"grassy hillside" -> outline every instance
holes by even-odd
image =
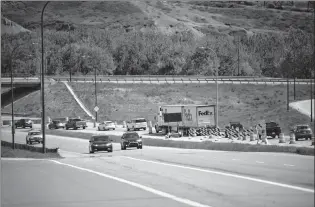
[[[153,116],[157,113],[157,106],[164,104],[215,104],[215,84],[165,84],[161,85],[149,84],[124,84],[98,83],[98,105],[100,109],[98,113],[98,121],[111,120],[120,122],[135,117],[144,117],[153,120]],[[240,121],[247,127],[253,122],[263,119],[267,121],[273,120],[279,122],[286,134],[292,125],[302,123],[309,123],[310,118],[292,109],[288,113],[286,109],[286,86],[245,85],[219,84],[219,117],[220,127],[223,127],[232,121]],[[83,118],[89,118],[74,100],[63,83],[58,83],[48,86],[45,91],[46,115],[52,117],[74,117],[79,116]],[[31,116],[40,116],[41,109],[39,92],[35,92],[14,103],[15,112],[20,113],[25,113]],[[70,83],[75,92],[84,104],[92,111],[95,105],[94,84],[88,83]],[[296,85],[296,100],[302,100],[309,99],[309,86],[303,85]],[[293,101],[293,86],[290,89],[290,101]],[[3,112],[10,112],[10,105],[4,108]]]
[[[169,85],[141,84],[113,84],[98,84],[98,94],[99,120],[111,120],[120,121],[139,116],[148,118],[152,120],[153,115],[157,113],[157,106],[163,104],[215,104],[215,84],[173,84]],[[286,109],[286,86],[244,85],[221,84],[219,87],[219,107],[220,127],[227,125],[231,121],[240,121],[246,126],[255,121],[263,119],[267,121],[273,120],[279,122],[282,128],[287,132],[290,126],[300,123],[308,123],[311,119],[292,109],[288,113]],[[91,111],[94,107],[94,85],[89,83],[72,83],[71,85],[78,96],[86,105]],[[309,99],[309,87],[300,85],[296,87],[296,96],[297,100]],[[293,91],[291,86],[290,96],[290,100],[293,101]]]
[[[75,117],[79,116],[82,118],[89,118],[76,102],[75,100],[68,91],[67,87],[62,83],[56,83],[45,88],[45,108],[46,116],[50,116],[52,118],[65,117],[69,116],[70,117]],[[23,113],[27,114],[31,117],[40,117],[41,113],[40,90],[32,93],[27,96],[22,98],[14,103],[14,112],[17,113],[23,114]],[[3,108],[2,112],[11,112],[11,104]]]

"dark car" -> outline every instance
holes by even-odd
[[[28,119],[22,119],[18,120],[15,124],[15,126],[16,128],[20,127],[25,128],[27,127],[32,128],[32,124],[33,124],[32,120]]]
[[[112,140],[111,140],[109,136],[103,135],[94,135],[90,138],[89,143],[89,151],[90,153],[94,153],[96,151],[104,151],[113,152]]]
[[[64,130],[65,126],[65,123],[59,120],[53,120],[50,124],[49,122],[48,128],[51,129],[56,129],[63,128]]]
[[[81,119],[77,118],[73,118],[75,119],[69,119],[69,120],[65,125],[66,130],[69,130],[67,129],[72,128],[76,130],[79,128],[85,129],[87,126],[86,122]]]
[[[273,122],[270,122],[266,123],[266,132],[267,136],[272,136],[270,137],[275,138],[276,136],[280,137],[279,136],[281,132],[281,129],[279,125],[277,124],[279,123]]]
[[[121,148],[122,150],[126,150],[126,148],[137,147],[137,149],[142,149],[143,146],[142,141],[142,137],[137,134],[139,133],[135,132],[125,132],[121,138]]]
[[[305,138],[307,141],[307,139],[311,139],[312,137],[312,131],[310,127],[311,126],[305,125],[298,125],[294,127],[293,131],[295,135],[295,140],[297,141],[302,138]]]

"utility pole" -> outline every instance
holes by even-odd
[[[287,111],[289,111],[289,76],[287,73]]]
[[[71,49],[70,34],[70,24],[68,24],[68,32],[69,46],[69,54],[70,52],[69,57],[69,69],[70,81],[71,83],[71,71],[72,73],[71,68],[70,60],[71,58]]]
[[[295,66],[293,71],[295,72],[293,72],[294,78],[294,100],[296,100],[296,73]]]
[[[43,27],[44,27],[43,23],[43,19],[44,11],[49,2],[50,1],[47,1],[44,6],[42,10],[41,17],[41,37],[42,55],[42,61],[41,74],[42,72],[41,79],[41,94],[42,112],[42,124],[41,129],[42,127],[43,145],[43,153],[46,153],[46,145],[45,128],[45,106],[44,89],[44,53],[45,55],[44,48],[44,42],[43,35],[44,37]]]
[[[239,48],[240,40],[240,36],[238,36],[238,76],[240,76],[239,63],[240,65],[239,56]]]
[[[11,77],[11,107],[12,113],[11,111],[12,119],[12,125],[11,123],[12,130],[11,128],[12,132],[12,149],[15,149],[15,131],[14,114],[14,102],[13,97],[14,99],[13,83],[13,74],[12,59],[12,55],[14,54],[11,54],[10,61]]]
[[[95,84],[95,92],[94,90],[95,96],[95,106],[97,106],[97,96],[96,81],[96,66],[94,70],[95,72],[94,71],[95,78],[94,76]],[[97,111],[95,111],[95,122],[97,122]]]

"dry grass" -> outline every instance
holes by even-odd
[[[45,154],[37,152],[34,152],[26,150],[17,149],[13,150],[12,148],[8,147],[1,146],[1,157],[12,158],[34,158],[41,159],[58,158],[63,158],[57,153],[45,153]]]
[[[107,119],[119,122],[135,117],[143,117],[153,121],[153,117],[157,112],[157,106],[164,104],[215,104],[215,84],[163,84],[159,85],[153,84],[120,84],[104,83],[98,85],[98,105],[100,109],[98,113],[98,121],[108,120]],[[258,120],[275,121],[279,123],[285,133],[288,133],[291,126],[296,124],[309,123],[310,119],[306,116],[292,109],[288,113],[286,106],[286,86],[280,86],[250,85],[246,84],[242,85],[222,84],[219,87],[219,103],[220,107],[219,112],[219,127],[225,127],[229,122],[236,121],[240,121],[246,127]],[[56,83],[55,85],[51,85],[45,90],[46,111],[46,115],[53,118],[58,117],[74,117],[89,118],[72,97],[63,83]],[[14,107],[16,113],[25,113],[32,117],[40,117],[41,108],[39,90],[15,102]],[[95,101],[94,94],[94,85],[90,83],[71,83],[71,85],[78,96],[91,112],[93,110]],[[297,100],[304,100],[309,99],[309,87],[305,85],[296,85],[296,94]],[[4,108],[3,112],[11,112],[10,104]],[[293,87],[291,87],[290,97],[290,101],[293,101]]]
[[[45,89],[45,108],[46,116],[49,116],[53,118],[60,117],[75,117],[79,116],[82,118],[89,118],[76,102],[75,100],[68,91],[67,87],[62,83],[55,83],[57,84],[47,86]],[[25,97],[19,100],[14,103],[14,113],[24,114],[23,113],[27,114],[31,117],[40,117],[41,113],[40,95],[40,91],[36,91]],[[11,112],[11,105],[7,105],[9,106],[4,107],[3,112]]]
[[[98,104],[100,108],[98,115],[100,120],[108,120],[120,121],[139,116],[152,120],[153,116],[157,113],[157,106],[163,104],[215,104],[215,84],[174,84],[170,85],[166,84],[161,85],[149,84],[116,84],[104,83],[98,85]],[[263,119],[267,121],[273,120],[279,122],[284,132],[287,133],[290,127],[295,124],[302,123],[307,123],[310,121],[308,117],[292,109],[288,113],[286,106],[286,86],[281,86],[249,85],[245,84],[243,85],[221,84],[219,87],[219,106],[220,104],[219,115],[220,121],[219,125],[223,127],[232,121],[240,121],[246,126],[252,125],[253,122]],[[89,109],[93,111],[94,103],[94,85],[89,83],[72,83],[71,85],[78,96]],[[296,96],[297,100],[302,100],[309,99],[309,87],[304,85],[296,85]],[[293,101],[293,87],[291,87],[290,100]]]

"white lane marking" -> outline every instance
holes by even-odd
[[[256,162],[256,163],[263,164],[265,162],[257,161]]]
[[[195,207],[212,207],[207,205],[206,205],[193,201],[183,198],[178,197],[171,194],[166,193],[149,187],[130,181],[120,178],[103,173],[98,172],[90,169],[80,167],[73,165],[60,162],[55,160],[50,160],[53,162],[57,164],[63,165],[74,168],[80,170],[92,173],[104,177],[124,183],[135,187],[152,193],[158,195],[162,197],[168,198],[187,205]]]
[[[157,164],[185,169],[193,170],[203,172],[221,175],[231,177],[248,180],[261,183],[273,185],[286,188],[293,189],[305,192],[314,193],[314,189],[310,189],[281,183],[265,180],[251,177],[235,174],[230,173],[226,173],[217,171],[209,170],[199,168],[191,167],[175,164],[171,164],[163,162],[147,160],[140,159],[126,156],[120,156],[130,159],[145,162]]]
[[[239,159],[233,159],[231,160],[236,161],[241,160]]]
[[[284,164],[284,166],[288,166],[293,167],[295,165],[288,164]]]

